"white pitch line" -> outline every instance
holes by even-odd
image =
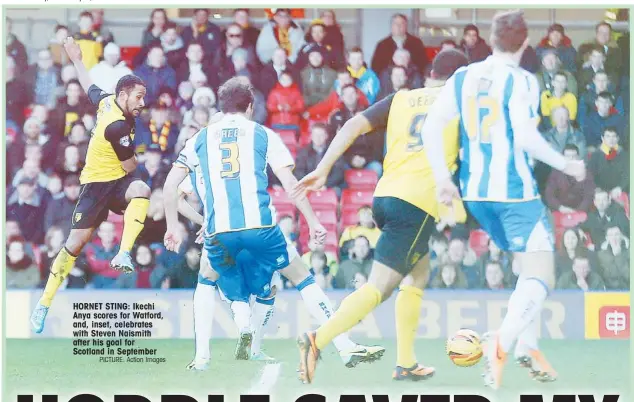
[[[274,387],[279,377],[281,370],[281,363],[274,363],[272,364],[267,364],[264,368],[258,382],[255,383],[248,392],[247,394],[269,394],[270,390]]]

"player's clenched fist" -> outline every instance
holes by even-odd
[[[75,62],[76,61],[80,61],[82,58],[82,54],[80,46],[76,43],[72,37],[67,37],[64,42],[64,47],[71,61]]]

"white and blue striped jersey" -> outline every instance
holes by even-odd
[[[466,201],[484,201],[511,202],[532,200],[540,198],[532,170],[533,163],[526,152],[515,144],[515,134],[530,127],[536,129],[538,122],[539,86],[535,76],[515,65],[511,60],[499,55],[491,55],[485,60],[459,69],[449,80],[435,104],[440,106],[433,111],[443,114],[448,121],[451,116],[460,115],[460,168],[459,175],[462,198]]]
[[[207,238],[217,233],[273,226],[276,224],[276,213],[267,190],[268,186],[267,166],[270,165],[275,172],[278,168],[295,166],[290,152],[276,133],[269,129],[240,115],[227,114],[220,120],[199,131],[188,141],[175,162],[187,168],[196,190],[203,203]]]

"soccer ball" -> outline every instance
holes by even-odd
[[[446,353],[455,365],[462,367],[469,367],[478,363],[483,355],[483,351],[479,335],[474,331],[467,329],[460,329],[446,341]]]

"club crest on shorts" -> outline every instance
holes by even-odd
[[[75,214],[74,218],[76,223],[80,221],[82,217],[82,213],[75,213]]]
[[[421,258],[421,254],[419,252],[415,252],[412,256],[410,262],[411,265],[415,265],[420,259]]]

